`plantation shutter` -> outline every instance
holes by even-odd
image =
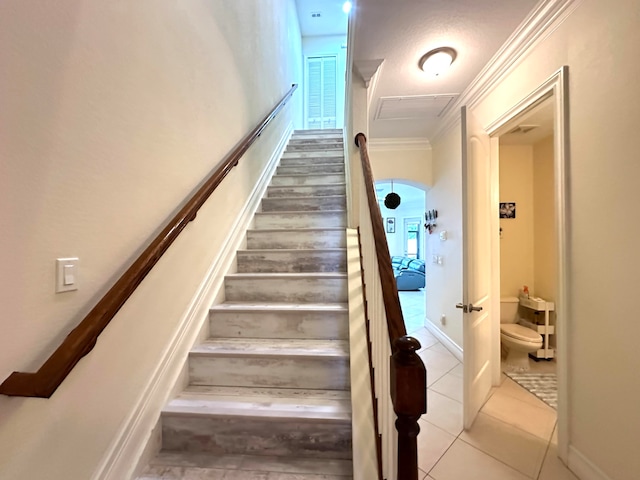
[[[336,124],[336,116],[337,60],[336,56],[321,56],[317,57],[309,57],[307,60],[308,75],[307,128],[312,129],[324,129],[335,128]]]

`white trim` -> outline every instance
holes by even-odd
[[[431,321],[427,318],[425,318],[425,328],[442,344],[458,361],[463,362],[463,349],[454,342],[441,330]]]
[[[492,136],[496,136],[508,130],[510,122],[543,100],[551,98],[554,103],[554,192],[557,259],[557,283],[556,312],[559,320],[557,326],[557,345],[559,354],[556,361],[558,385],[558,448],[559,456],[566,464],[568,460],[570,439],[569,407],[571,400],[568,379],[570,345],[568,332],[571,331],[572,320],[568,289],[570,282],[569,253],[569,234],[568,173],[570,158],[569,130],[568,77],[568,66],[563,66],[535,90],[490,124],[486,130]],[[500,295],[499,287],[494,285],[493,295]]]
[[[372,138],[368,143],[369,149],[372,151],[396,151],[419,150],[431,150],[431,145],[426,138],[412,138],[408,137],[406,138]]]
[[[570,470],[576,474],[581,480],[612,480],[612,478],[607,475],[595,465],[591,462],[581,453],[575,447],[571,446],[569,449],[568,465]]]
[[[348,293],[349,323],[350,368],[352,416],[352,446],[353,480],[370,480],[378,477],[377,455],[372,455],[376,450],[376,441],[374,419],[374,406],[372,401],[371,382],[364,380],[370,373],[369,355],[367,349],[367,341],[365,317],[365,310],[358,232],[354,229],[346,229],[348,281],[349,287]]]
[[[115,436],[113,441],[94,474],[91,480],[120,480],[131,477],[137,466],[138,460],[143,454],[151,433],[157,422],[159,413],[166,401],[168,395],[182,372],[185,359],[207,319],[209,310],[224,281],[224,272],[228,271],[235,259],[235,253],[243,241],[247,229],[250,225],[275,169],[293,130],[293,124],[289,123],[255,187],[236,220],[225,241],[219,254],[210,267],[204,279],[182,317],[175,335],[169,342],[164,356],[121,429]]]
[[[458,98],[447,108],[439,127],[431,138],[432,144],[453,127],[459,119],[460,108],[464,105],[471,107],[478,104],[504,77],[511,70],[530,52],[532,48],[559,27],[580,4],[583,0],[546,0],[539,3],[476,77]]]
[[[493,386],[499,386],[502,378],[501,363],[500,309],[501,308],[500,301],[500,270],[494,263],[491,274],[491,312],[492,316],[491,341],[492,382]],[[500,259],[500,236],[499,199],[499,138],[495,137],[490,137],[490,187],[491,231],[499,233],[491,235],[491,259]]]

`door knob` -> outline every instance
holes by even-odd
[[[467,305],[461,303],[457,303],[456,306],[456,308],[462,309],[464,313],[466,313],[468,312]]]
[[[456,308],[462,309],[464,313],[466,313],[476,311],[482,311],[484,307],[478,307],[474,306],[471,302],[468,306],[462,303],[456,303]]]

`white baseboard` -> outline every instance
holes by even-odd
[[[442,343],[445,348],[451,353],[461,362],[463,362],[463,349],[454,342],[445,334],[438,328],[427,317],[425,323],[425,328]]]
[[[209,310],[219,292],[223,288],[224,275],[231,267],[235,259],[235,253],[242,244],[246,231],[250,226],[281,156],[293,131],[291,122],[285,129],[266,167],[224,242],[220,253],[211,265],[204,279],[182,317],[176,334],[170,341],[163,357],[126,421],[92,476],[92,480],[117,480],[130,479],[142,465],[137,464],[144,462],[146,446],[157,423],[160,412],[167,400],[168,394],[181,375],[186,357],[207,319]]]
[[[580,452],[574,446],[569,446],[568,465],[569,469],[576,474],[580,480],[613,480],[603,472]]]

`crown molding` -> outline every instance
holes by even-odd
[[[371,151],[391,151],[424,150],[431,150],[431,145],[426,138],[408,138],[372,138],[368,140],[368,145]]]
[[[537,5],[459,97],[448,108],[444,114],[442,122],[431,139],[433,143],[451,129],[459,120],[461,106],[466,105],[472,108],[488,95],[495,87],[531,50],[534,46],[543,40],[561,25],[582,2],[582,0],[543,0]]]
[[[377,75],[378,72],[385,60],[383,59],[376,59],[372,60],[362,60],[354,61],[354,67],[360,76],[364,83],[368,89],[373,77]]]

